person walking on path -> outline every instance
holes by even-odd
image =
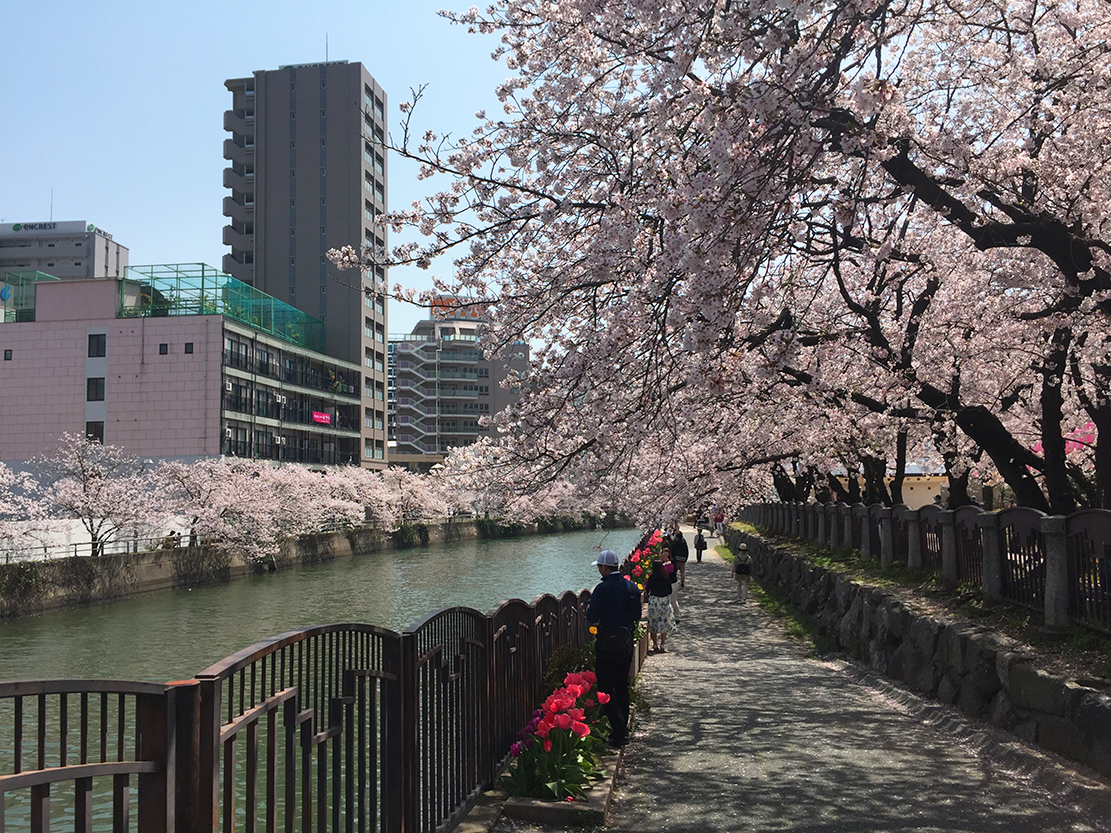
[[[651,652],[666,652],[666,640],[673,623],[670,600],[673,593],[672,580],[668,576],[661,561],[653,561],[651,572],[646,582],[644,594],[647,602],[647,627],[651,643]]]
[[[707,548],[707,543],[702,533],[701,527],[698,527],[696,533],[694,540],[694,546],[696,554],[696,559],[698,563],[702,562],[703,553]]]
[[[719,508],[714,515],[714,522],[716,535],[719,539],[723,537],[724,514]]]
[[[594,588],[586,613],[586,620],[596,627],[595,656],[596,685],[599,691],[610,695],[603,707],[611,727],[610,746],[623,747],[628,741],[628,722],[630,706],[630,670],[634,651],[633,632],[642,615],[641,593],[637,586],[618,571],[619,559],[614,551],[606,550],[601,552],[593,565],[597,566],[603,580]]]
[[[664,566],[665,573],[673,586],[678,580],[678,575],[675,562],[674,562],[670,548],[665,545],[661,551],[661,560]],[[679,623],[680,611],[677,594],[673,592],[669,597],[674,622]]]
[[[679,584],[680,588],[685,588],[685,567],[689,557],[689,548],[677,524],[673,529],[671,537],[671,542],[670,546],[672,555],[672,559],[675,563],[679,579]]]
[[[741,603],[746,603],[752,574],[752,560],[745,543],[740,543],[733,563],[732,575],[737,584],[738,595]]]

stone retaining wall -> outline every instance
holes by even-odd
[[[329,561],[368,553],[401,548],[390,533],[374,529],[358,529],[349,531],[306,536],[284,542],[278,555],[265,562],[253,562],[241,553],[206,547],[185,547],[140,553],[68,558],[0,564],[0,620],[41,613],[49,610],[90,605],[155,591],[191,587],[223,582],[246,575]],[[427,525],[429,545],[479,537],[474,520],[463,520]]]
[[[824,567],[811,565],[805,558],[772,547],[759,537],[731,529],[725,538],[732,549],[745,541],[754,562],[754,576],[763,586],[784,592],[795,606],[835,648],[888,677],[905,683],[918,694],[957,706],[968,716],[984,719],[1027,742],[1034,743],[1111,777],[1111,686],[1100,680],[1069,680],[1044,672],[1009,638],[969,622],[952,618],[939,619],[913,613],[888,591],[859,583]]]

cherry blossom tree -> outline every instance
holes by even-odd
[[[53,455],[35,460],[42,466],[46,483],[41,492],[41,500],[44,512],[48,517],[76,519],[90,537],[92,556],[103,554],[105,544],[126,532],[133,532],[145,526],[160,505],[157,490],[144,474],[139,460],[128,456],[118,447],[102,444],[78,434],[64,433]]]
[[[520,404],[496,419],[506,441],[496,463],[534,490],[561,479],[598,489],[633,460],[637,483],[657,480],[659,496],[743,488],[748,471],[785,464],[820,473],[868,460],[931,455],[960,483],[973,466],[995,470],[1023,504],[1057,512],[1111,503],[1111,410],[1111,239],[1107,136],[1111,127],[1111,14],[1103,0],[920,0],[897,4],[878,0],[778,3],[508,0],[450,17],[464,25],[503,37],[498,56],[514,74],[498,91],[505,114],[480,118],[472,136],[454,139],[414,129],[410,106],[395,151],[423,161],[422,175],[452,180],[440,193],[388,220],[421,229],[429,242],[396,247],[391,261],[424,266],[454,250],[456,275],[437,288],[491,302],[490,350],[524,338],[538,344]],[[362,267],[385,254],[348,249],[334,253],[336,263]],[[713,449],[693,466],[675,447]]]
[[[37,530],[37,523],[43,519],[43,510],[41,502],[37,498],[40,484],[28,473],[17,473],[0,462],[0,547],[9,550],[18,549],[20,545],[31,538]]]

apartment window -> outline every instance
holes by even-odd
[[[292,257],[289,260],[289,265],[291,266],[295,266],[295,259],[296,258]]]
[[[184,346],[184,354],[194,354],[194,342],[186,342]]]
[[[88,357],[106,357],[106,334],[90,334],[88,337]]]
[[[322,147],[326,146],[326,138],[321,138],[321,145]]]
[[[290,141],[290,149],[295,149],[296,145],[295,141]]]
[[[295,230],[296,229],[292,228],[290,230],[290,236],[295,236]]]
[[[88,421],[85,425],[85,436],[88,441],[103,444],[104,440],[104,421]]]
[[[296,173],[294,169],[290,169],[290,176],[291,178],[295,178],[295,173]]]
[[[87,401],[105,401],[105,377],[93,377],[87,379]]]
[[[326,118],[326,111],[325,109],[321,109],[320,114],[321,119]]]
[[[320,230],[321,235],[326,235],[326,226],[322,226],[321,225]]]
[[[6,361],[12,361],[13,352],[11,349],[4,349],[3,360]]]
[[[168,343],[160,343],[158,349],[159,355],[168,355]]]
[[[322,177],[326,177],[326,167],[322,166],[320,169],[320,176]]]
[[[327,204],[327,200],[326,197],[321,196],[321,205],[325,205]]]

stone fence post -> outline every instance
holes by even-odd
[[[1000,602],[1002,598],[1002,566],[997,515],[992,513],[980,513],[975,520],[982,541],[982,587],[984,600],[990,603]]]
[[[1063,629],[1068,625],[1068,585],[1066,523],[1066,516],[1046,516],[1041,519],[1045,560],[1045,624],[1048,628]]]
[[[815,508],[817,516],[817,542],[820,544],[826,544],[828,540],[828,536],[826,530],[827,515],[823,504],[817,504]]]
[[[872,519],[867,506],[863,504],[858,504],[853,507],[853,511],[857,513],[861,518],[861,545],[860,549],[862,560],[867,561],[872,559],[876,556],[872,552],[871,541],[872,543],[871,527]]]
[[[937,518],[940,529],[941,563],[941,573],[943,582],[950,586],[955,586],[958,581],[958,572],[955,533],[955,510],[943,510],[938,513]]]
[[[882,571],[892,567],[894,554],[892,520],[892,509],[888,507],[878,507],[874,513],[879,522],[880,540],[880,563]]]
[[[910,571],[920,571],[923,566],[921,542],[921,531],[919,511],[915,509],[904,512],[907,526],[907,566]]]
[[[843,531],[842,544],[851,548],[853,544],[853,511],[854,507],[850,506],[846,506],[842,511],[843,517]]]

